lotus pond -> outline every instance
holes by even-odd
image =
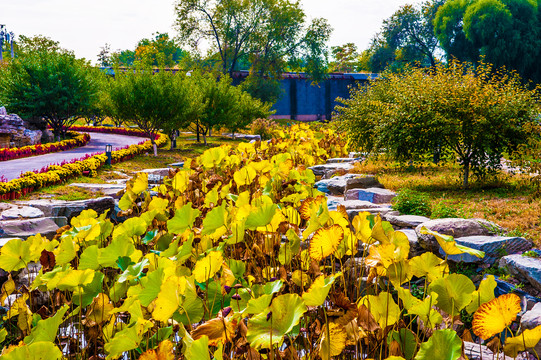
[[[129,182],[120,204],[125,221],[114,225],[106,215],[85,210],[51,240],[38,235],[25,240],[10,240],[0,250],[0,267],[11,274],[1,288],[1,298],[6,310],[1,322],[2,359],[284,359],[460,359],[463,355],[463,341],[486,341],[510,356],[533,346],[541,339],[541,327],[518,334],[513,323],[521,309],[520,297],[510,294],[494,298],[495,278],[488,275],[477,287],[466,275],[450,273],[447,261],[431,253],[409,258],[409,239],[376,216],[363,212],[350,221],[344,207],[330,212],[325,196],[314,188],[315,177],[308,167],[346,154],[346,139],[330,130],[294,125],[289,132],[278,132],[272,141],[212,148],[190,161],[160,185],[150,190],[146,173],[140,173]],[[434,236],[448,256],[465,252],[481,257],[485,254],[455,244],[454,238],[425,231]]]

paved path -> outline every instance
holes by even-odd
[[[64,161],[68,162],[83,157],[88,154],[93,154],[105,151],[105,145],[109,144],[113,145],[113,150],[124,147],[128,145],[138,144],[146,140],[146,138],[112,134],[96,133],[89,132],[91,139],[86,146],[75,148],[67,151],[59,152],[36,156],[0,162],[0,176],[3,176],[10,180],[17,178],[24,172],[29,171],[38,170],[48,165],[60,163]]]

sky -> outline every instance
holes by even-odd
[[[22,34],[28,36],[41,34],[60,42],[61,46],[75,52],[76,56],[85,58],[95,63],[101,47],[108,43],[113,51],[119,49],[134,49],[140,39],[150,37],[156,32],[167,32],[171,35],[175,35],[173,25],[175,18],[173,0],[1,0],[0,5],[0,24],[5,24],[7,29],[14,32],[16,36]],[[409,3],[419,3],[419,0],[302,0],[302,5],[309,20],[318,17],[325,17],[334,29],[329,46],[340,45],[350,42],[355,43],[360,51],[368,47],[370,40],[381,27],[382,21],[390,16],[402,5]]]

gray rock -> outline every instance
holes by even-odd
[[[345,196],[345,200],[359,200],[368,201],[377,204],[381,204],[390,203],[392,199],[396,196],[395,192],[386,189],[376,188],[368,188],[366,189],[355,189],[347,190]]]
[[[36,208],[42,211],[45,216],[53,217],[58,216],[65,217],[69,220],[78,215],[85,209],[90,209],[94,210],[99,214],[100,214],[108,210],[111,212],[114,208],[115,202],[113,197],[108,196],[106,197],[101,197],[93,199],[70,201],[44,199],[24,201],[19,201],[15,203]]]
[[[533,287],[540,291],[541,291],[541,258],[535,258],[516,254],[501,257],[499,264],[500,267],[506,267],[511,275],[512,275],[519,280],[530,283]]]
[[[530,250],[533,246],[532,241],[519,237],[489,236],[465,236],[467,237],[454,238],[457,244],[485,252],[485,258],[479,258],[468,254],[452,255],[448,257],[448,259],[456,262],[477,263],[487,263],[491,265],[507,253],[508,254],[515,254]],[[445,256],[445,254],[441,248],[439,249],[440,254]]]
[[[327,202],[329,210],[336,210],[338,205],[343,205],[347,210],[364,209],[374,208],[389,207],[390,209],[390,204],[386,204],[386,206],[382,206],[382,204],[375,204],[367,201],[357,200],[344,200],[343,197],[337,197],[329,196]]]
[[[425,222],[429,221],[431,219],[423,216],[413,215],[400,215],[396,216],[391,214],[386,214],[384,220],[389,222],[393,225],[400,228],[414,228],[419,225]]]
[[[150,175],[156,175],[162,177],[168,176],[171,169],[172,168],[157,168],[155,169],[145,169],[138,172],[142,173],[146,173]]]
[[[410,258],[421,255],[427,251],[421,247],[418,241],[418,237],[414,229],[400,229],[399,231],[405,234],[408,238],[410,246],[409,254],[409,258]]]
[[[353,158],[347,157],[349,158],[333,158],[327,159],[327,164],[342,163],[351,163],[361,160],[358,158]]]
[[[7,115],[7,112],[5,107],[3,106],[1,107],[0,108],[0,115]]]
[[[333,177],[330,179],[323,179],[315,183],[314,186],[320,191],[328,194],[335,195],[343,195],[345,190],[346,186],[348,180],[356,177],[363,176],[358,174],[344,174],[346,175]]]
[[[184,162],[178,162],[176,163],[172,163],[168,165],[172,167],[175,168],[182,168],[184,166]]]
[[[118,184],[106,184],[84,183],[73,183],[68,186],[73,186],[95,192],[100,192],[108,196],[112,196],[116,198],[120,198],[119,192],[123,191],[125,189],[125,185]]]
[[[502,352],[495,354],[486,346],[464,341],[464,355],[466,355],[468,359],[473,360],[512,360],[513,358],[505,356]]]
[[[351,163],[333,163],[329,164],[326,164],[316,165],[308,168],[313,171],[314,175],[318,176],[322,176],[326,174],[328,172],[335,172],[339,170],[348,171],[352,170],[353,168],[353,164]]]
[[[57,228],[67,225],[67,218],[63,217],[46,217],[44,218],[21,220],[10,220],[0,221],[0,238],[20,238],[25,239],[39,233],[48,238],[51,239],[56,235]]]
[[[524,330],[528,329],[532,329],[540,325],[541,325],[541,303],[536,303],[532,309],[523,314],[520,321],[521,329]],[[539,342],[534,349],[537,354],[541,354],[541,342]],[[533,351],[530,352],[534,353]]]
[[[6,210],[2,211],[0,216],[0,220],[14,220],[19,219],[36,218],[43,217],[45,213],[39,209],[33,207],[25,206],[13,206]]]
[[[445,218],[428,221],[417,226],[416,229],[420,244],[426,249],[435,253],[439,253],[439,246],[434,236],[430,235],[424,235],[420,233],[420,229],[423,227],[445,235],[452,235],[455,239],[468,236],[488,236],[503,233],[503,228],[492,222],[482,219]]]
[[[371,175],[364,175],[347,180],[345,190],[343,191],[347,191],[351,189],[356,189],[379,188],[383,188],[383,185],[377,180],[375,176]]]

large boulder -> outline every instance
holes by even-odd
[[[21,206],[11,205],[11,207],[0,212],[0,220],[13,220],[20,219],[37,218],[45,216],[43,212],[39,209],[33,207],[25,206]]]
[[[329,196],[327,199],[327,203],[329,210],[336,210],[339,205],[345,206],[346,210],[377,208],[383,207],[379,204],[375,204],[367,201],[357,200],[344,200],[343,197],[339,197]]]
[[[328,194],[335,195],[343,195],[346,187],[347,181],[356,177],[363,176],[358,174],[346,174],[342,176],[336,176],[329,179],[323,179],[315,183],[314,186],[320,191]]]
[[[379,188],[383,188],[383,185],[377,180],[375,176],[371,175],[363,175],[359,176],[346,180],[346,186],[344,191],[347,191],[351,189],[356,189]]]
[[[50,239],[51,239],[56,235],[56,231],[61,227],[67,225],[67,217],[46,217],[44,218],[22,220],[10,220],[0,221],[0,238],[20,238],[25,239],[38,233]]]
[[[114,209],[115,205],[115,201],[113,197],[108,196],[106,197],[101,197],[93,199],[70,201],[44,199],[21,201],[15,202],[18,204],[38,209],[43,212],[44,216],[55,217],[63,216],[69,220],[78,215],[84,210],[89,209],[93,209],[99,214],[109,210],[109,215]]]
[[[359,200],[368,201],[377,204],[385,204],[390,203],[392,199],[396,196],[396,193],[390,190],[378,188],[368,188],[366,189],[355,189],[347,190],[345,194],[345,200]]]
[[[350,221],[353,221],[353,218],[360,213],[365,212],[367,212],[373,215],[378,215],[383,216],[388,213],[393,211],[392,208],[388,207],[372,207],[370,208],[366,208],[352,209],[346,210]]]
[[[309,168],[309,169],[313,171],[314,175],[318,176],[322,176],[326,174],[328,172],[335,172],[341,170],[346,172],[352,170],[353,168],[353,164],[348,162],[349,163],[335,163],[316,165]]]
[[[513,360],[513,358],[507,356],[502,352],[495,354],[486,346],[471,342],[464,341],[463,346],[464,344],[464,355],[466,355],[468,359],[473,360]]]
[[[511,254],[522,253],[529,250],[533,247],[533,242],[524,238],[520,237],[490,236],[467,236],[465,237],[455,238],[456,243],[474,249],[483,251],[486,255],[482,258],[467,254],[454,255],[450,255],[448,259],[455,262],[476,263],[486,263],[491,265],[506,254]],[[446,255],[440,247],[440,254],[444,256]]]
[[[397,231],[399,231],[405,234],[408,238],[410,246],[409,255],[408,257],[411,258],[418,256],[426,252],[426,250],[421,247],[418,241],[418,237],[414,229],[401,229]]]
[[[513,254],[501,258],[498,265],[503,268],[507,268],[510,274],[520,281],[527,282],[540,292],[541,290],[541,258],[525,256],[518,254]]]
[[[469,236],[488,236],[502,233],[504,229],[495,223],[482,219],[445,218],[441,219],[436,219],[425,222],[416,227],[416,231],[418,235],[420,244],[426,249],[435,253],[439,253],[439,245],[434,236],[421,234],[420,231],[423,226],[430,230],[435,231],[441,234],[454,236],[454,239]]]
[[[428,218],[423,216],[413,215],[398,215],[386,214],[383,220],[387,221],[396,227],[401,228],[415,228],[416,226],[431,220]]]
[[[0,115],[7,115],[7,112],[5,107],[3,106],[1,107],[0,108]]]

